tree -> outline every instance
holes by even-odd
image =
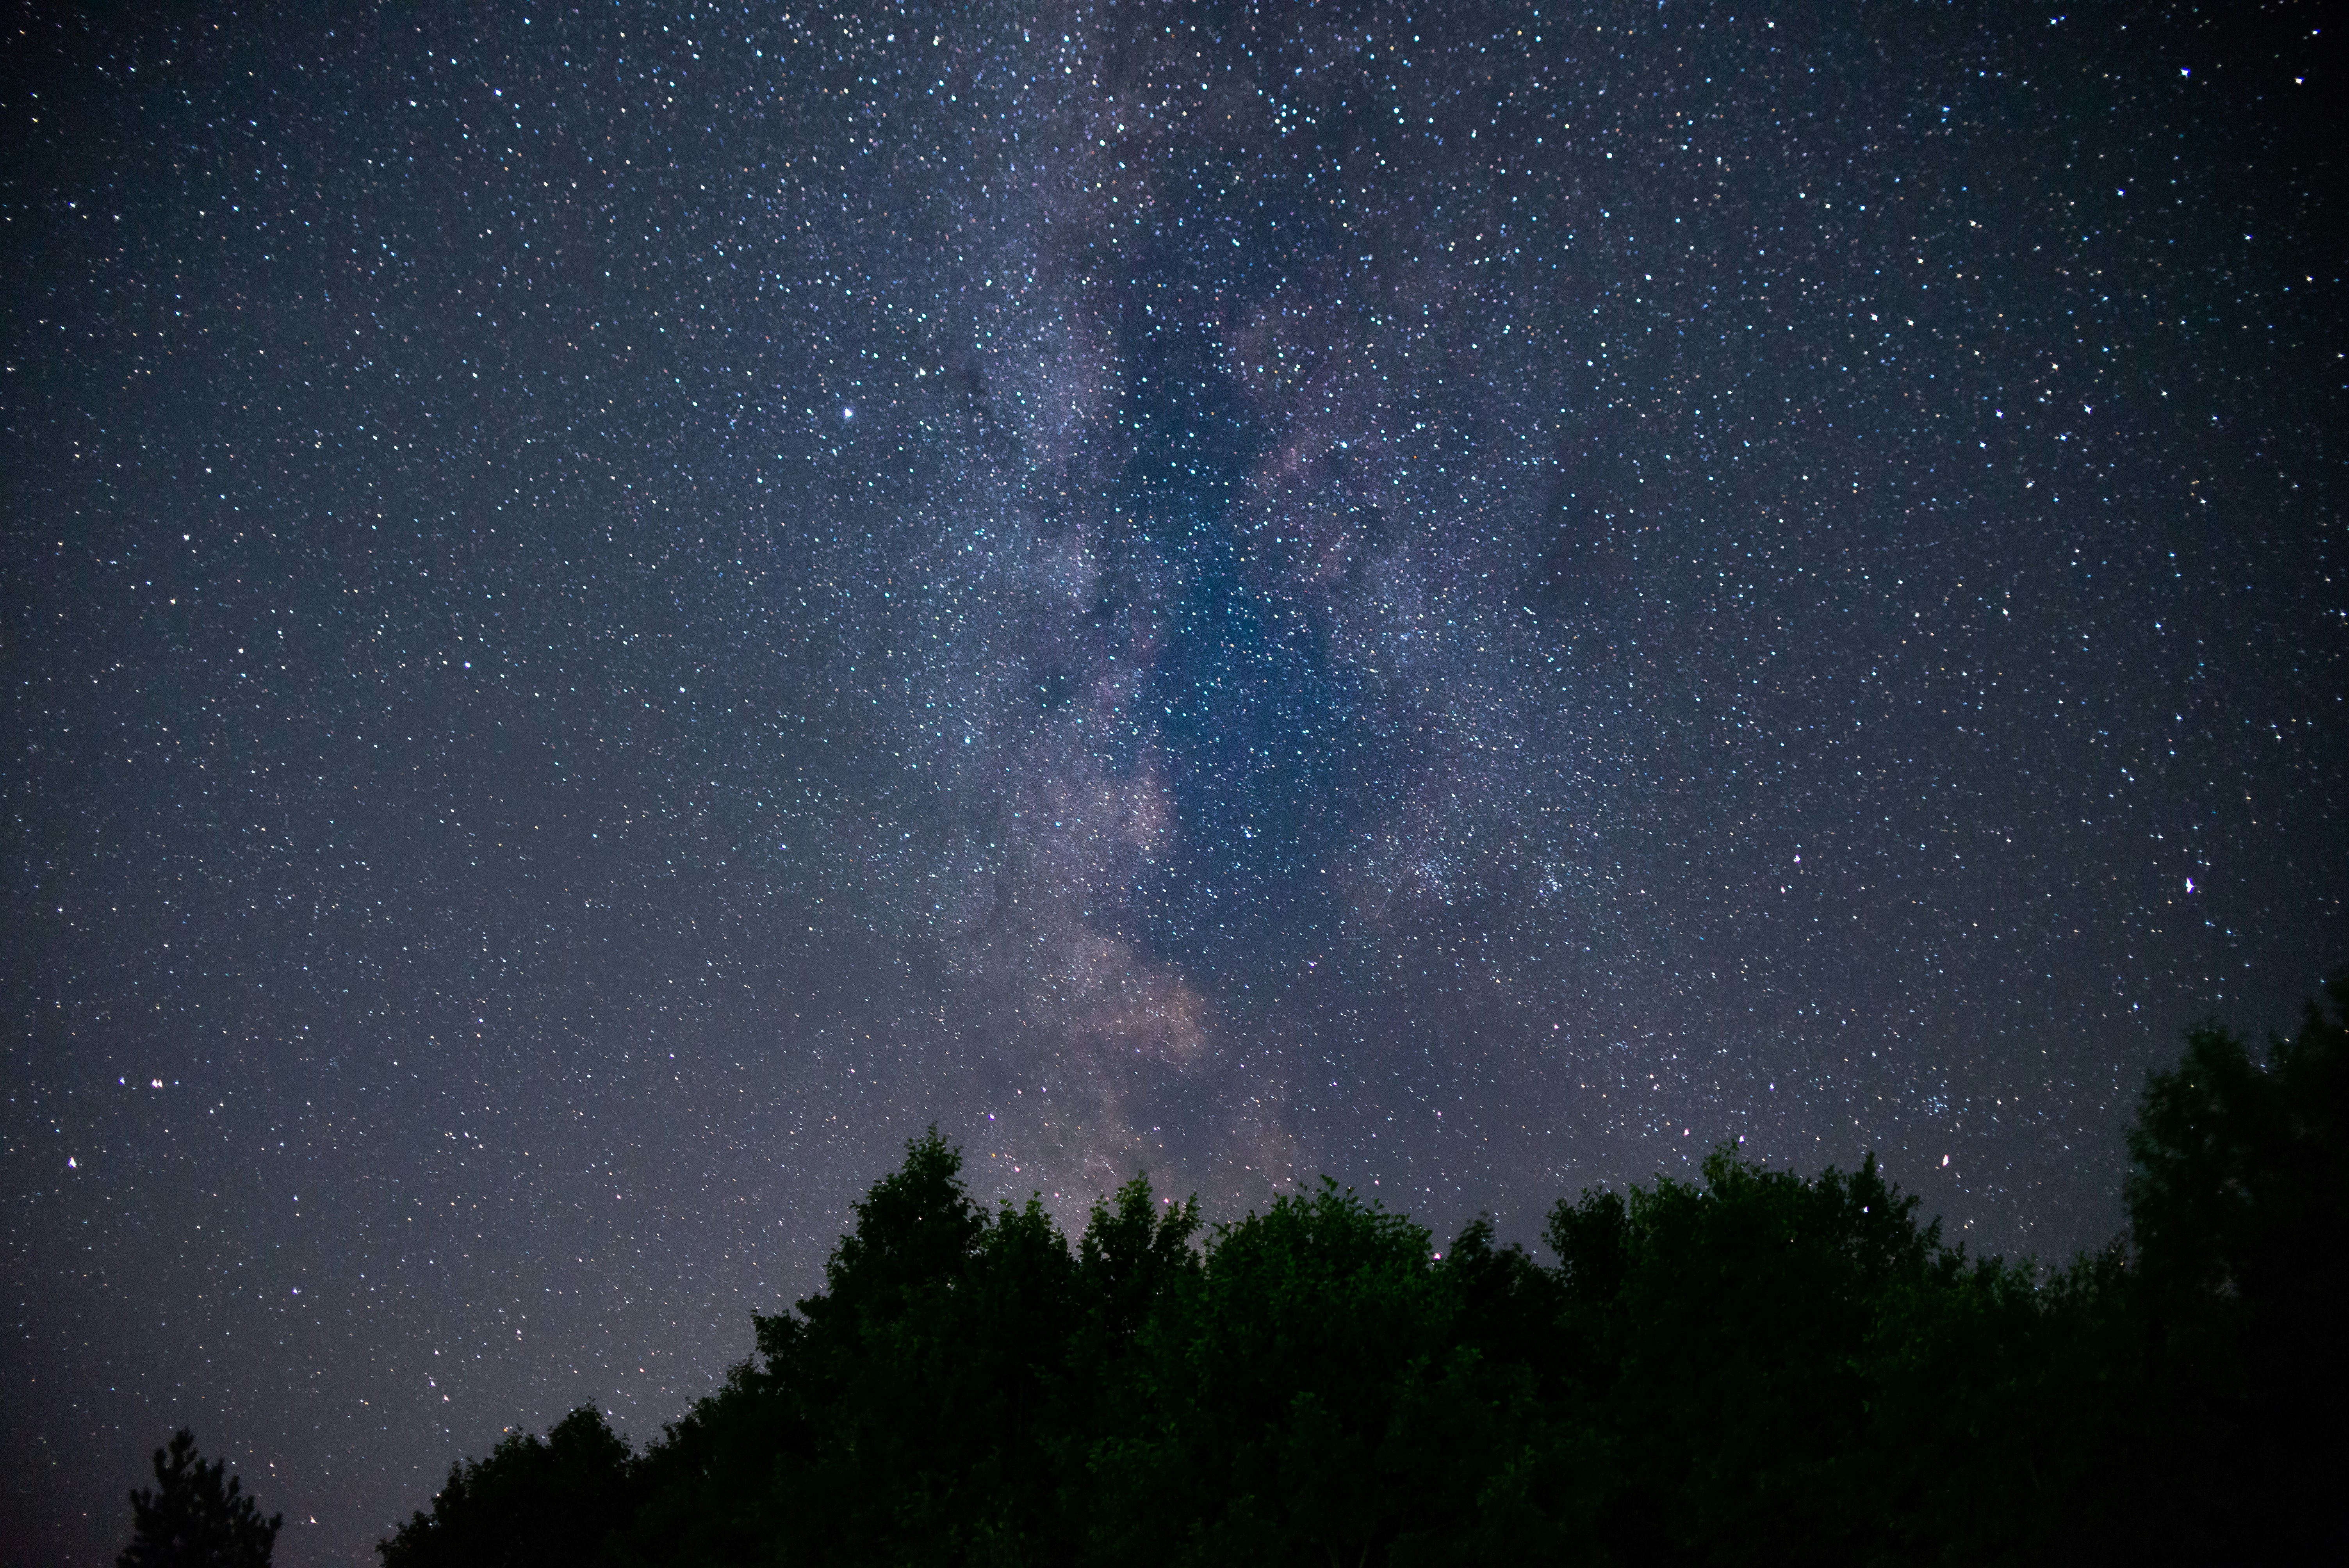
[[[593,1563],[606,1536],[626,1525],[634,1511],[628,1444],[608,1428],[600,1410],[583,1404],[555,1424],[543,1439],[528,1432],[504,1437],[487,1459],[454,1465],[429,1515],[419,1511],[389,1539],[378,1544],[385,1568],[535,1568]]]
[[[283,1515],[262,1519],[254,1498],[243,1493],[238,1478],[224,1478],[225,1460],[202,1461],[191,1431],[181,1429],[165,1449],[153,1452],[156,1487],[134,1489],[129,1494],[135,1520],[135,1538],[118,1558],[118,1568],[268,1568]]]
[[[1139,1343],[1138,1394],[1121,1431],[1100,1446],[1096,1464],[1108,1504],[1092,1530],[1095,1556],[1120,1563],[1380,1563],[1398,1534],[1454,1522],[1431,1499],[1443,1484],[1420,1456],[1438,1449],[1426,1434],[1447,1433],[1443,1457],[1470,1468],[1493,1448],[1491,1411],[1511,1390],[1495,1389],[1473,1350],[1449,1355],[1458,1293],[1435,1273],[1429,1233],[1325,1180],[1319,1191],[1278,1197],[1268,1211],[1216,1229],[1196,1283],[1172,1294]]]
[[[1699,1180],[1584,1194],[1549,1214],[1550,1268],[1478,1220],[1439,1256],[1426,1230],[1328,1181],[1196,1240],[1197,1203],[1161,1200],[1142,1177],[1096,1204],[1073,1250],[1037,1200],[989,1212],[964,1186],[960,1156],[931,1130],[855,1208],[817,1294],[754,1324],[759,1352],[636,1460],[591,1411],[456,1471],[441,1497],[385,1548],[386,1568],[706,1568],[716,1563],[1173,1568],[1228,1562],[1337,1568],[1457,1568],[1494,1562],[1845,1565],[2266,1560],[2339,1525],[2325,1424],[2345,1402],[2335,1275],[2349,1247],[2349,979],[2261,1061],[2215,1025],[2193,1031],[2178,1068],[2152,1075],[2129,1140],[2131,1240],[2059,1269],[1969,1258],[1874,1163],[1806,1177],[1714,1151]]]
[[[2323,1330],[2337,1309],[2317,1272],[2335,1266],[2349,1220],[2349,972],[2327,985],[2333,1016],[2310,1001],[2296,1037],[2271,1037],[2268,1062],[2255,1064],[2242,1039],[2213,1023],[2189,1030],[2185,1057],[2173,1071],[2149,1073],[2137,1119],[2127,1137],[2132,1168],[2125,1188],[2135,1250],[2147,1282],[2171,1310],[2190,1315],[2197,1306],[2244,1316],[2248,1327],[2288,1334]]]
[[[768,1506],[786,1559],[812,1563],[968,1562],[993,1540],[1029,1535],[1051,1489],[1036,1438],[1046,1403],[1040,1371],[1058,1361],[1073,1316],[1073,1259],[1038,1202],[991,1215],[971,1198],[961,1178],[961,1154],[932,1129],[908,1144],[905,1163],[853,1207],[856,1223],[826,1262],[826,1290],[797,1303],[798,1317],[757,1318],[758,1343],[787,1401],[804,1414],[807,1451],[778,1476]]]
[[[2200,1511],[2187,1521],[2207,1542],[2289,1551],[2319,1528],[2317,1514],[2336,1482],[2339,1442],[2307,1442],[2304,1434],[2333,1430],[2349,1387],[2349,1365],[2339,1332],[2341,1259],[2349,1252],[2349,971],[2327,983],[2330,1011],[2312,1000],[2293,1037],[2271,1037],[2265,1062],[2256,1061],[2243,1040],[2213,1022],[2189,1030],[2185,1056],[2174,1070],[2151,1072],[2127,1143],[2132,1166],[2125,1188],[2151,1370],[2165,1412],[2147,1491],[2161,1501],[2144,1510],[2176,1538],[2179,1506]],[[2343,1532],[2336,1519],[2323,1527],[2337,1542]]]
[[[1079,1279],[1083,1294],[1092,1303],[1104,1330],[1118,1341],[1130,1340],[1154,1310],[1166,1291],[1199,1273],[1199,1259],[1188,1243],[1201,1226],[1195,1195],[1179,1206],[1167,1202],[1162,1214],[1145,1172],[1119,1188],[1112,1203],[1096,1201],[1079,1246]]]

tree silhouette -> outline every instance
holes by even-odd
[[[2175,1070],[2150,1072],[2137,1122],[2127,1135],[2132,1167],[2125,1189],[2138,1259],[2148,1284],[2174,1313],[2211,1312],[2237,1317],[2261,1337],[2322,1331],[2338,1307],[2318,1271],[2330,1269],[2345,1239],[2344,1198],[2349,1198],[2349,972],[2328,983],[2331,1015],[2312,1000],[2294,1038],[2271,1037],[2266,1063],[2255,1063],[2243,1040],[2212,1022],[2189,1031],[2187,1055]]]
[[[826,1264],[823,1290],[754,1325],[758,1352],[636,1459],[591,1410],[470,1465],[384,1549],[385,1568],[706,1568],[722,1563],[1188,1568],[1235,1562],[1309,1568],[1444,1568],[1495,1563],[1880,1568],[1938,1563],[2163,1563],[2343,1557],[2332,1424],[2349,1399],[2334,1278],[2349,1248],[2349,984],[2261,1059],[2216,1025],[2191,1032],[2178,1067],[2151,1075],[2129,1138],[2128,1239],[2061,1267],[1967,1257],[1874,1162],[1806,1176],[1715,1150],[1699,1178],[1586,1192],[1549,1212],[1547,1265],[1480,1218],[1439,1254],[1427,1230],[1329,1181],[1202,1235],[1196,1202],[1161,1199],[1140,1176],[1097,1203],[1073,1245],[1035,1201],[989,1212],[963,1183],[961,1156],[931,1129],[868,1193]]]
[[[2349,1362],[2338,1330],[2340,1260],[2349,1249],[2349,973],[2327,982],[2328,1008],[2310,1001],[2295,1037],[2271,1037],[2262,1063],[2241,1038],[2213,1022],[2191,1029],[2178,1067],[2149,1074],[2137,1120],[2127,1137],[2132,1167],[2125,1187],[2153,1374],[2166,1417],[2160,1439],[2172,1467],[2147,1468],[2150,1486],[2202,1500],[2197,1525],[2213,1550],[2282,1551],[2311,1537],[2337,1473],[2339,1442],[2305,1442],[2304,1434],[2333,1429],[2349,1388]],[[2337,1543],[2345,1533],[2336,1518],[2322,1528]]]
[[[635,1503],[628,1484],[631,1450],[594,1406],[583,1404],[552,1427],[543,1439],[527,1431],[504,1437],[487,1458],[453,1466],[429,1514],[419,1511],[378,1548],[386,1568],[417,1568],[420,1564],[461,1565],[465,1568],[519,1568],[592,1563],[605,1535],[625,1524]]]
[[[254,1499],[243,1491],[239,1479],[224,1477],[224,1460],[203,1461],[197,1453],[192,1433],[182,1428],[165,1449],[153,1452],[156,1487],[134,1489],[129,1494],[135,1520],[135,1538],[118,1558],[118,1568],[268,1568],[283,1515],[263,1520]]]

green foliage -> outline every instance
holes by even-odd
[[[2277,1328],[2331,1305],[2313,1298],[2312,1262],[2337,1257],[2349,1210],[2349,974],[2328,985],[2331,1015],[2311,1001],[2295,1037],[2271,1039],[2268,1062],[2255,1063],[2241,1039],[2212,1023],[2189,1030],[2184,1060],[2172,1071],[2152,1073],[2127,1144],[2133,1166],[2125,1189],[2137,1252],[2147,1285],[2181,1315],[2214,1314]]]
[[[629,1446],[608,1428],[600,1410],[582,1405],[554,1426],[544,1439],[521,1432],[504,1437],[487,1458],[454,1465],[429,1513],[419,1511],[378,1548],[386,1568],[532,1568],[592,1563],[605,1538],[628,1522],[631,1512]]]
[[[2222,1030],[2197,1029],[2177,1070],[2153,1075],[2130,1144],[2130,1242],[2054,1271],[1967,1258],[1875,1164],[1806,1177],[1714,1151],[1698,1181],[1582,1194],[1548,1215],[1549,1267],[1477,1221],[1439,1254],[1425,1229],[1328,1181],[1203,1237],[1195,1202],[1170,1202],[1140,1176],[1095,1205],[1073,1248],[1036,1202],[988,1212],[963,1186],[960,1156],[931,1130],[859,1205],[815,1295],[754,1324],[759,1355],[634,1458],[589,1409],[457,1469],[439,1499],[383,1546],[387,1568],[548,1561],[629,1568],[723,1564],[1268,1564],[1410,1568],[1479,1563],[1931,1563],[2207,1559],[2288,1545],[2332,1480],[2326,1449],[2279,1440],[2342,1396],[2328,1270],[2341,1251],[2349,989],[2259,1065]]]
[[[1850,1183],[1831,1169],[1813,1182],[1739,1164],[1717,1152],[1705,1164],[1705,1188],[1661,1180],[1652,1191],[1634,1191],[1628,1211],[1625,1278],[1614,1302],[1609,1336],[1615,1364],[1610,1406],[1644,1411],[1626,1453],[1638,1486],[1662,1504],[1669,1534],[1702,1542],[1756,1532],[1781,1549],[1801,1539],[1823,1547],[1846,1531],[1829,1470],[1851,1440],[1865,1397],[1852,1357],[1865,1333],[1868,1285],[1915,1253],[1917,1235],[1870,1164]]]
[[[1156,1205],[1147,1176],[1139,1176],[1118,1190],[1112,1203],[1095,1202],[1079,1248],[1079,1286],[1103,1332],[1120,1343],[1131,1341],[1170,1292],[1193,1284],[1200,1271],[1200,1261],[1189,1243],[1200,1226],[1195,1196],[1180,1204]]]
[[[2337,1485],[2339,1441],[2310,1441],[2303,1434],[2333,1429],[2349,1390],[2337,1282],[2349,1245],[2349,972],[2327,984],[2328,1008],[2310,1001],[2294,1037],[2271,1038],[2265,1062],[2255,1061],[2242,1039],[2212,1023],[2189,1031],[2185,1057],[2174,1070],[2151,1073],[2127,1145],[2133,1165],[2125,1188],[2137,1270],[2137,1305],[2150,1346],[2154,1430],[2164,1451],[2151,1471],[2168,1490],[2184,1474],[2212,1504],[2185,1524],[2213,1550],[2300,1550],[2297,1522],[2308,1502]]]
[[[135,1489],[129,1494],[134,1515],[134,1539],[118,1557],[118,1568],[268,1568],[283,1515],[262,1519],[254,1498],[243,1493],[238,1478],[224,1478],[225,1461],[202,1461],[191,1431],[182,1429],[172,1439],[168,1450],[158,1449],[152,1456],[155,1487]]]
[[[1120,1554],[1123,1560],[1226,1561],[1242,1550],[1255,1561],[1355,1562],[1396,1533],[1412,1501],[1410,1479],[1396,1469],[1433,1358],[1442,1354],[1453,1302],[1434,1280],[1427,1232],[1327,1183],[1315,1194],[1278,1199],[1267,1213],[1216,1229],[1198,1286],[1152,1339],[1150,1435],[1121,1449],[1122,1462],[1156,1477],[1146,1527]]]

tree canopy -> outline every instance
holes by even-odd
[[[118,1557],[118,1568],[268,1568],[283,1515],[262,1519],[255,1501],[243,1491],[240,1479],[225,1476],[225,1460],[204,1461],[197,1451],[192,1433],[183,1428],[172,1438],[168,1449],[158,1449],[153,1455],[154,1487],[135,1489],[129,1493],[134,1515],[134,1538]]]
[[[1896,1563],[2205,1559],[2286,1545],[2316,1527],[2333,1455],[2286,1438],[2340,1406],[2341,1362],[2329,1273],[2343,1240],[2349,988],[2260,1059],[2216,1025],[2193,1030],[2178,1067],[2151,1075],[2129,1142],[2128,1237],[2056,1269],[1967,1256],[1868,1159],[1807,1177],[1715,1150],[1696,1180],[1584,1192],[1551,1210],[1545,1264],[1479,1220],[1444,1249],[1412,1220],[1329,1181],[1215,1228],[1139,1177],[1097,1204],[1072,1245],[1036,1202],[986,1209],[965,1188],[959,1155],[932,1130],[859,1204],[814,1295],[753,1323],[758,1354],[637,1454],[590,1408],[452,1469],[447,1487],[381,1547],[387,1568],[570,1563],[650,1568],[729,1563],[1392,1564],[1550,1563]]]

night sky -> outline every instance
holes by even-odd
[[[1872,1150],[1974,1250],[2062,1257],[2118,1228],[2122,1131],[2144,1075],[2198,1016],[2278,1027],[2349,945],[2344,694],[2349,692],[2338,50],[2312,7],[1784,6],[807,5],[10,8],[0,87],[6,884],[0,1536],[8,1563],[110,1562],[146,1453],[184,1422],[287,1520],[282,1563],[355,1563],[465,1454],[591,1400],[642,1441],[750,1350],[750,1317],[812,1289],[850,1203],[935,1120],[985,1200],[1041,1194],[1065,1225],[1136,1169],[1228,1220],[1325,1172],[1448,1233],[1483,1209],[1521,1240],[1579,1187],[1686,1174],[1718,1143],[1806,1171]]]

